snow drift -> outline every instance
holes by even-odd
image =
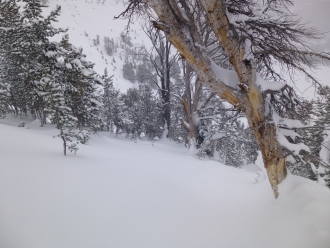
[[[81,145],[77,155],[63,156],[61,140],[52,138],[58,131],[49,125],[43,128],[38,127],[38,123],[11,118],[0,121],[0,149],[1,153],[0,174],[0,247],[7,248],[32,248],[137,247],[178,247],[182,248],[219,247],[277,247],[324,248],[330,245],[330,191],[317,183],[291,175],[280,185],[281,196],[276,200],[273,198],[268,180],[263,172],[255,166],[251,165],[238,169],[226,166],[216,161],[203,161],[189,155],[187,149],[166,140],[157,142],[141,141],[134,142],[120,137],[116,138],[106,133],[94,135],[88,145]],[[23,121],[27,123],[24,128],[19,128],[18,123]]]

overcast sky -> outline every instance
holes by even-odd
[[[323,40],[316,42],[320,44],[311,47],[321,52],[330,52],[330,0],[295,0],[294,3],[295,5],[292,11],[300,17],[301,17],[303,23],[307,23],[308,26],[313,26],[326,34]],[[305,94],[302,95],[309,98],[315,97],[315,88],[310,88],[305,92],[305,89],[308,88],[309,83],[306,83],[304,77],[298,75],[297,80],[297,90]],[[322,83],[330,86],[330,67],[320,66],[320,70],[314,71],[313,75]]]
[[[295,5],[293,9],[293,12],[302,18],[302,22],[307,23],[308,26],[313,26],[321,31],[325,33],[326,38],[317,48],[322,51],[326,50],[330,53],[330,0],[295,0]]]

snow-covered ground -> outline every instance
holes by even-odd
[[[330,190],[311,181],[291,175],[280,185],[280,197],[275,200],[264,172],[252,164],[241,169],[232,168],[215,161],[200,160],[194,157],[182,146],[165,140],[152,143],[148,141],[133,141],[103,133],[94,135],[88,145],[81,145],[77,155],[69,153],[67,157],[62,156],[62,144],[59,138],[51,138],[58,133],[52,126],[39,127],[38,123],[27,120],[8,118],[0,122],[0,248],[101,248],[105,247],[124,248],[223,248],[326,248],[330,247]],[[97,4],[95,0],[49,0],[50,10],[57,4],[62,5],[62,14],[56,26],[69,27],[70,39],[74,45],[83,47],[88,59],[95,63],[97,72],[101,74],[106,66],[114,76],[114,84],[123,91],[133,85],[122,77],[123,61],[116,57],[116,64],[111,64],[112,58],[101,55],[102,46],[95,47],[92,40],[99,34],[102,42],[105,35],[117,40],[127,21],[112,18],[125,8],[115,4],[116,0],[107,0],[106,5]],[[131,37],[135,43],[147,45],[147,40],[137,22],[133,27]],[[323,70],[317,74],[327,83],[328,71]],[[18,124],[23,121],[27,123],[26,127],[19,129]],[[258,159],[258,165],[262,168],[262,162]],[[298,82],[298,90],[303,90]]]
[[[132,141],[102,133],[93,136],[89,144],[80,146],[80,150],[76,155],[69,153],[67,157],[62,156],[62,144],[59,138],[51,138],[58,133],[54,128],[48,125],[42,128],[38,127],[38,123],[25,120],[8,118],[0,122],[0,248],[99,248],[103,247],[148,248],[172,247],[187,248],[237,247],[248,248],[305,248],[328,248],[330,243],[330,190],[314,182],[291,175],[280,185],[280,197],[275,200],[266,177],[257,167],[252,165],[239,169],[229,167],[215,161],[203,161],[191,156],[185,148],[174,143],[162,140],[153,144],[148,141]],[[26,127],[18,128],[18,122],[26,121]]]

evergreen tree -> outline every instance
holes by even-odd
[[[141,83],[145,83],[156,89],[157,87],[157,78],[156,74],[153,74],[151,69],[148,67],[148,63],[145,61],[142,62],[142,63],[137,66],[136,75],[136,79]]]
[[[115,121],[116,110],[118,100],[119,92],[117,92],[113,86],[113,76],[109,76],[108,73],[107,68],[106,68],[102,77],[102,79],[104,83],[104,91],[102,97],[102,104],[103,102],[101,113],[102,111],[102,116],[104,124],[106,131],[114,132],[114,131],[116,127],[114,123]]]
[[[129,89],[125,95],[123,95],[123,100],[125,104],[124,109],[124,129],[128,136],[133,139],[140,138],[144,136],[148,136],[148,139],[153,140],[161,137],[163,130],[163,114],[160,100],[153,95],[151,88],[147,85],[140,85],[138,89],[133,88]]]
[[[131,37],[122,32],[120,35],[122,42],[130,47],[134,46],[133,45],[131,41]]]
[[[111,39],[108,37],[104,37],[104,47],[107,54],[107,55],[112,56],[116,51],[117,50],[113,39]]]
[[[313,114],[315,115],[315,128],[305,131],[304,134],[308,137],[306,143],[310,148],[312,154],[321,159],[325,164],[330,164],[330,134],[329,130],[330,124],[330,89],[328,86],[324,86],[318,93],[320,96],[314,104]],[[322,162],[314,161],[313,162],[314,173],[317,175],[319,183],[324,184],[330,187],[330,169],[324,166]]]
[[[22,73],[23,78],[23,87],[20,87],[25,91],[24,95],[27,95],[28,104],[30,108],[37,116],[41,121],[41,125],[46,124],[46,113],[44,112],[45,104],[42,94],[44,89],[40,86],[40,81],[43,76],[44,68],[49,61],[46,55],[52,45],[48,38],[65,31],[61,29],[56,29],[52,26],[52,22],[56,21],[60,13],[60,8],[59,6],[45,18],[42,15],[42,8],[47,6],[42,5],[40,0],[24,0],[25,4],[22,14],[23,28],[24,34],[19,45],[20,52],[23,57],[20,64],[25,69]]]
[[[14,82],[18,83],[21,79],[20,77],[20,73],[22,70],[20,67],[20,50],[18,49],[20,41],[20,37],[22,36],[23,24],[22,24],[20,12],[15,0],[9,0],[0,2],[0,72],[0,76],[1,88],[2,94],[0,95],[1,99],[1,108],[2,110],[6,108],[6,105],[12,106],[14,111],[14,115],[18,115],[19,112],[18,107],[19,103],[18,100],[21,96],[17,94],[14,95],[12,94],[13,88],[11,87]]]
[[[231,108],[217,97],[215,97],[210,100],[209,107],[205,108],[205,110],[200,113],[200,122],[198,128],[197,143],[199,151],[197,155],[203,157],[207,156],[216,159],[229,166],[240,167],[241,165],[253,163],[256,161],[258,154],[258,147],[249,128],[246,128],[240,119],[242,117],[239,111],[233,108]]]
[[[54,75],[49,75],[49,77],[45,77],[40,81],[46,92],[44,95],[43,95],[46,103],[46,107],[45,111],[48,115],[50,117],[51,123],[56,125],[56,127],[60,132],[57,136],[63,140],[63,150],[65,157],[67,148],[72,152],[76,153],[78,149],[77,144],[83,139],[87,139],[84,137],[84,133],[75,130],[77,125],[77,119],[72,114],[70,109],[66,105],[64,97],[64,93],[62,88],[60,84],[56,82]]]
[[[15,1],[8,0],[1,4],[1,15],[6,16],[1,23],[1,26],[7,28],[1,30],[1,35],[6,38],[1,39],[0,49],[1,67],[0,81],[8,83],[9,95],[9,103],[15,110],[15,114],[25,114],[29,111],[37,116],[41,121],[41,125],[45,124],[44,102],[42,96],[43,90],[39,82],[43,76],[44,67],[48,62],[48,58],[46,55],[52,44],[48,38],[65,31],[61,29],[55,29],[51,24],[59,17],[60,10],[59,6],[45,18],[41,15],[43,6],[39,0],[25,0],[25,5],[21,14]]]
[[[23,0],[21,1],[27,3],[25,4],[23,14],[24,18],[26,18],[30,20],[35,19],[43,19],[42,12],[42,8],[46,7],[48,6],[43,5],[41,1],[42,0]]]
[[[134,65],[130,62],[126,61],[125,62],[123,66],[123,74],[124,78],[132,82],[134,82],[136,78],[135,72],[133,66]]]
[[[70,45],[68,35],[65,34],[60,44],[62,51],[63,64],[61,74],[61,79],[65,84],[64,98],[65,97],[67,106],[70,107],[74,117],[77,118],[77,128],[81,130],[84,129],[95,132],[101,129],[101,123],[99,110],[101,103],[98,99],[98,87],[103,84],[96,73],[93,69],[94,65],[86,60],[86,55],[82,54],[82,49],[75,48],[71,43]]]
[[[0,118],[4,118],[9,110],[10,109],[8,103],[9,101],[8,96],[8,92],[7,85],[0,82]]]
[[[46,17],[42,17],[42,5],[40,0],[24,0],[23,10],[21,14],[15,0],[7,0],[0,3],[0,35],[5,38],[0,39],[0,110],[2,114],[11,106],[15,114],[25,114],[29,111],[41,120],[41,125],[45,124],[47,115],[60,131],[60,136],[64,143],[64,154],[67,148],[76,153],[78,143],[86,143],[90,132],[101,130],[101,118],[99,109],[102,103],[97,100],[102,83],[93,69],[93,64],[87,61],[82,49],[78,49],[69,43],[68,35],[64,35],[60,43],[48,41],[50,37],[66,31],[62,29],[55,29],[52,25],[59,15],[60,11],[59,6]]]

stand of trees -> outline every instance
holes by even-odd
[[[295,143],[286,130],[293,130],[302,126],[301,122],[291,120],[300,118],[296,107],[300,105],[299,99],[292,88],[284,82],[280,74],[275,70],[274,65],[278,64],[287,71],[300,71],[315,84],[319,83],[305,70],[305,66],[314,68],[320,59],[329,60],[329,55],[311,51],[305,43],[303,38],[318,38],[318,32],[311,28],[307,28],[294,19],[287,7],[293,3],[289,0],[248,1],[224,0],[191,0],[169,1],[147,0],[128,0],[127,9],[118,17],[127,17],[130,21],[134,15],[141,14],[149,15],[154,12],[159,19],[153,21],[154,27],[163,31],[170,41],[187,61],[203,83],[217,95],[237,109],[241,110],[244,114],[261,151],[268,176],[275,198],[278,198],[278,185],[286,178],[287,172],[286,157],[292,153],[295,159],[305,160],[309,150],[305,145]],[[212,30],[208,35],[216,38],[212,48],[219,48],[217,56],[222,60],[216,60],[210,52],[211,48],[204,45],[204,28]]]
[[[1,111],[3,115],[10,112],[15,116],[21,116],[29,113],[40,120],[40,126],[45,125],[47,117],[59,130],[59,136],[63,139],[64,155],[66,155],[66,149],[76,152],[78,143],[86,143],[89,137],[89,132],[100,130],[99,109],[99,103],[97,99],[97,87],[103,83],[93,69],[93,64],[87,61],[81,49],[75,48],[69,41],[68,35],[64,34],[61,43],[50,42],[48,38],[67,31],[62,29],[55,29],[52,24],[60,14],[59,6],[46,17],[41,15],[43,6],[40,0],[24,0],[23,11],[20,11],[15,0],[8,0],[0,2],[0,53]]]
[[[273,68],[273,59],[292,69],[296,69],[304,72],[303,65],[313,66],[314,58],[329,59],[326,55],[297,49],[291,44],[299,35],[314,36],[314,31],[307,29],[284,17],[288,17],[282,4],[274,5],[276,1],[270,1],[260,7],[257,3],[212,2],[210,6],[204,1],[180,1],[180,6],[173,2],[160,4],[156,12],[162,21],[152,23],[157,30],[145,30],[153,45],[152,51],[135,47],[129,35],[121,34],[121,41],[119,45],[106,36],[103,40],[107,56],[115,56],[119,48],[125,50],[124,76],[140,83],[138,87],[129,89],[124,95],[113,87],[113,78],[106,69],[102,77],[93,70],[93,64],[87,61],[83,51],[70,43],[66,30],[53,28],[51,24],[56,20],[60,12],[59,6],[46,17],[41,16],[43,6],[40,0],[24,0],[23,12],[19,8],[15,0],[0,1],[0,117],[10,113],[15,116],[31,114],[40,120],[40,126],[46,125],[48,119],[59,131],[58,137],[62,138],[64,155],[68,149],[73,152],[78,151],[78,144],[87,142],[91,133],[101,131],[125,134],[130,139],[146,138],[153,141],[161,138],[165,130],[168,138],[187,146],[201,157],[211,157],[229,165],[236,166],[255,162],[257,155],[257,149],[261,150],[275,197],[278,197],[277,186],[285,177],[287,167],[295,174],[320,181],[330,186],[329,152],[328,109],[329,88],[320,89],[321,99],[312,103],[300,100],[287,84],[279,82],[266,82],[260,75],[266,78],[280,80],[280,76]],[[275,40],[263,32],[260,37],[269,38],[270,42],[262,45],[256,35],[269,26],[269,20],[273,20],[274,36],[283,37],[283,41]],[[155,7],[153,1],[132,1],[133,4],[122,15],[130,15],[135,8]],[[281,45],[287,48],[287,53],[268,54],[268,50]],[[61,42],[50,42],[48,38],[63,33]],[[271,19],[274,12],[284,15],[282,19]],[[290,34],[281,28],[282,23],[291,28]],[[315,122],[312,130],[303,126]],[[101,42],[99,35],[94,43],[99,46]],[[263,14],[255,10],[264,6]],[[244,124],[243,117],[249,122],[249,128]],[[173,46],[177,48],[181,56],[172,50]],[[244,27],[257,33],[247,33]],[[168,12],[168,16],[162,16],[163,10]],[[317,84],[313,77],[306,75]],[[222,18],[216,20],[214,14]],[[258,20],[253,16],[259,13]],[[287,55],[291,60],[283,59]],[[248,19],[241,21],[242,16]]]

